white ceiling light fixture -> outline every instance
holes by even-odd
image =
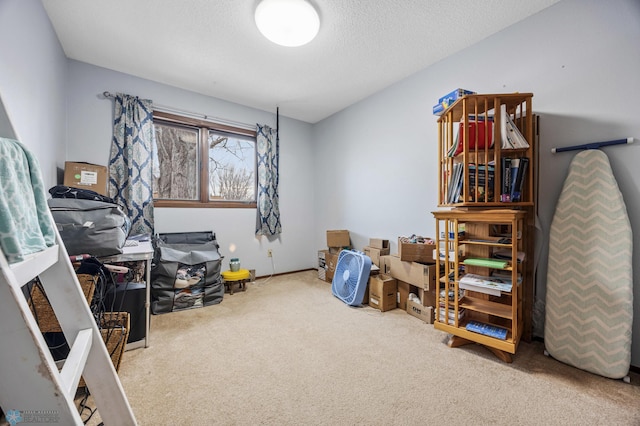
[[[263,35],[271,41],[282,46],[293,47],[301,46],[308,43],[315,38],[319,30],[320,24],[319,15],[313,6],[305,0],[262,0],[258,5],[255,11],[255,21],[258,28]]]

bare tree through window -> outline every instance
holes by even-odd
[[[198,130],[184,127],[165,125],[154,125],[159,166],[159,174],[154,181],[154,192],[155,198],[179,200],[198,200]]]
[[[250,201],[255,199],[255,143],[245,139],[221,134],[217,132],[209,132],[209,184],[210,198],[237,201]]]
[[[154,113],[154,123],[158,163],[154,177],[154,198],[156,206],[215,207],[255,207],[256,199],[256,145],[255,132],[218,125],[201,120],[188,118],[166,113]]]

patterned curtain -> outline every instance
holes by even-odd
[[[113,136],[109,164],[109,195],[124,208],[132,223],[130,235],[150,233],[154,234],[152,178],[153,164],[153,108],[152,101],[119,93],[115,95]]]
[[[256,235],[274,236],[281,233],[281,228],[279,206],[278,186],[279,180],[279,141],[276,130],[264,125],[257,124],[257,174],[258,178],[257,191],[257,212]]]

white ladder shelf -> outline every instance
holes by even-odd
[[[109,354],[59,235],[56,230],[56,244],[38,253],[28,256],[21,262],[9,265],[4,253],[0,253],[0,405],[5,412],[12,410],[46,413],[57,418],[58,424],[77,425],[84,424],[74,401],[79,379],[83,377],[95,401],[99,413],[105,425],[127,426],[137,424],[136,420]],[[61,371],[59,371],[21,288],[35,277],[39,278],[71,349]]]

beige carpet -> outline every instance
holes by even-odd
[[[512,364],[505,364],[480,345],[450,348],[446,345],[447,335],[398,309],[382,313],[370,307],[350,308],[331,294],[330,285],[318,279],[315,270],[259,280],[248,286],[247,291],[225,296],[220,305],[151,317],[150,348],[126,351],[120,370],[120,377],[140,425],[432,425],[640,425],[640,377],[632,372],[630,384],[597,376],[563,364],[543,355],[543,344],[539,342],[521,344]]]

